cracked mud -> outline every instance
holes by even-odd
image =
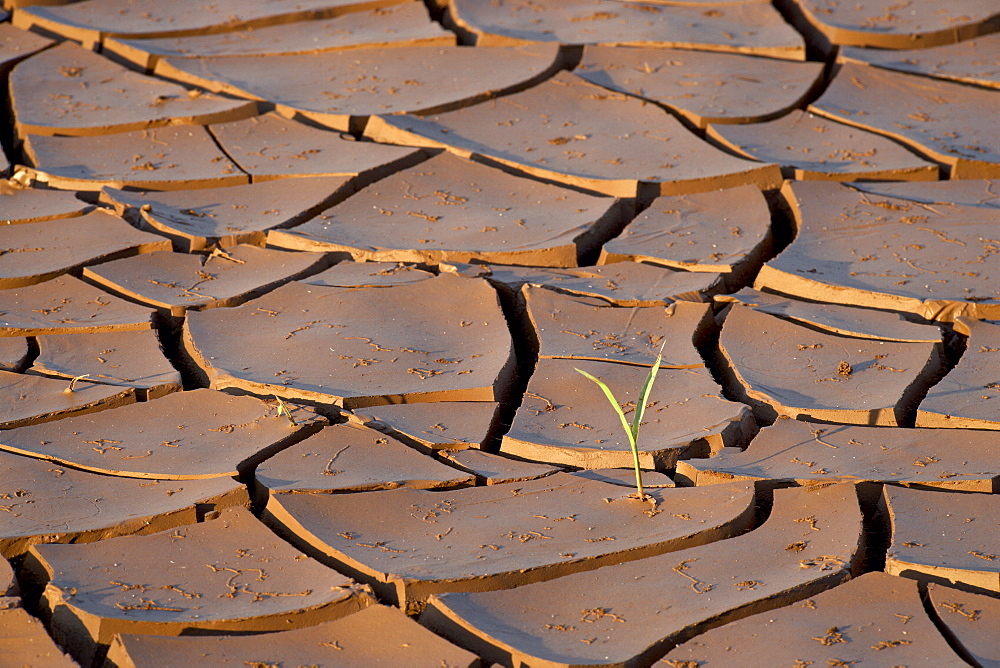
[[[1000,665],[1000,180],[1000,10],[994,0],[835,2],[831,0],[543,0],[526,2],[471,0],[0,0],[0,617],[0,664],[19,666],[469,666]],[[601,378],[628,420],[644,414],[637,451],[646,498],[636,495],[629,442],[606,396],[576,370]],[[661,367],[648,397],[639,391],[660,352]]]

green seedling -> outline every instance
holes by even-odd
[[[84,375],[77,376],[71,379],[68,387],[63,391],[68,394],[75,392],[75,387],[77,382],[85,378],[89,377],[89,374],[82,374]]]
[[[284,414],[287,418],[291,426],[293,427],[297,426],[294,418],[288,406],[281,398],[276,395],[274,395],[278,404],[277,415],[280,416]]]
[[[621,406],[608,386],[598,378],[580,369],[575,370],[598,385],[604,393],[619,417],[624,428],[632,452],[637,488],[637,495],[640,500],[652,500],[643,490],[638,448],[637,444],[643,417],[651,390],[662,361],[662,352],[665,342],[661,347],[656,359],[646,378],[637,401],[632,422],[629,423]]]

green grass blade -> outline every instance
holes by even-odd
[[[634,419],[631,428],[635,440],[638,441],[638,433],[646,408],[653,384],[658,373],[662,360],[662,353],[664,342],[659,353],[645,380],[636,404]]]
[[[277,416],[285,415],[292,427],[298,426],[290,410],[285,402],[281,398],[276,395],[273,395],[278,403]]]
[[[577,368],[576,370],[585,377],[594,382],[599,386],[615,410],[621,421],[624,428],[634,455],[636,451],[636,439],[632,432],[629,424],[621,407],[608,386],[602,381],[591,374]]]

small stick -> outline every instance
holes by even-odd
[[[72,393],[76,391],[75,388],[77,382],[82,379],[89,377],[89,374],[84,374],[79,376],[72,378],[70,382],[68,387],[63,391],[66,393]]]

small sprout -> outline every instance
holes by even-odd
[[[296,422],[288,406],[281,398],[274,394],[276,400],[278,403],[277,415],[280,416],[283,414],[286,416],[291,426],[293,427],[297,426]]]
[[[89,374],[84,374],[72,378],[68,386],[64,391],[67,394],[75,392],[75,387],[77,382],[82,379],[89,377]]]
[[[643,384],[636,404],[632,424],[628,422],[620,404],[609,387],[602,381],[594,376],[580,369],[574,369],[585,377],[594,382],[600,387],[619,417],[626,433],[633,457],[638,498],[644,501],[648,500],[652,502],[655,509],[655,499],[645,494],[643,489],[638,448],[637,444],[643,417],[651,390],[662,361],[662,353],[666,340],[661,345],[658,355]]]

